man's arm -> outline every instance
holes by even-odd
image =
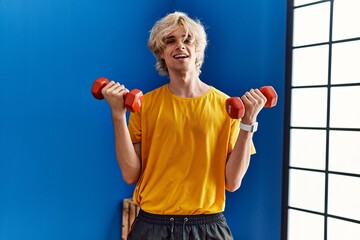
[[[127,184],[132,184],[136,183],[139,178],[141,170],[141,161],[140,163],[141,155],[141,143],[137,143],[133,144],[131,140],[129,132],[127,126],[126,119],[120,120],[113,117],[113,121],[115,137],[115,145],[116,157],[122,173],[123,178]]]
[[[240,129],[238,137],[234,147],[232,151],[227,160],[225,173],[226,189],[229,191],[236,191],[240,186],[243,178],[249,166],[250,161],[251,149],[253,133]],[[254,124],[257,120],[257,116],[266,103],[266,99],[262,93],[257,89],[253,90],[253,89],[243,95],[241,98],[244,104],[245,108],[245,114],[241,121],[245,124]]]
[[[123,97],[128,91],[124,86],[112,81],[102,89],[102,93],[111,108],[112,118],[114,128],[115,142],[115,147],[116,157],[122,173],[122,175],[125,181],[130,184],[136,183],[139,178],[141,170],[141,143],[133,144],[131,140],[127,125],[126,118],[126,110],[124,104]]]
[[[233,150],[229,156],[226,165],[226,174],[225,172],[226,180],[226,189],[232,192],[237,190],[240,186],[243,178],[249,166],[250,162],[251,149],[252,139],[253,133],[250,133],[243,130],[240,130],[238,137]]]

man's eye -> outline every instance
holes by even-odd
[[[174,40],[172,39],[166,39],[165,42],[165,44],[173,44],[174,42]]]
[[[188,44],[192,44],[193,42],[193,40],[189,37],[188,39],[187,37],[184,41],[184,43]]]

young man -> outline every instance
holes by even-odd
[[[174,12],[159,20],[151,30],[148,45],[157,60],[156,67],[160,74],[169,76],[169,83],[146,94],[141,110],[130,115],[129,125],[127,125],[125,110],[122,97],[128,90],[122,84],[111,81],[102,91],[111,109],[115,135],[117,159],[124,179],[128,184],[137,183],[134,193],[134,201],[141,206],[141,211],[127,238],[132,240],[150,239],[217,239],[222,240],[233,239],[223,214],[225,203],[225,190],[234,191],[238,189],[249,165],[250,156],[254,151],[252,140],[253,133],[239,128],[239,120],[230,119],[225,108],[225,102],[228,96],[202,81],[199,77],[207,41],[205,30],[200,21],[191,19],[184,13]],[[267,100],[258,89],[253,89],[245,93],[241,98],[245,106],[245,115],[241,120],[243,124],[251,125],[256,123],[258,114]]]

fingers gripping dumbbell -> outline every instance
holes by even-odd
[[[134,89],[129,92],[125,94],[124,95],[124,103],[126,108],[131,112],[135,112],[139,110],[141,108],[144,97],[142,91],[138,89]],[[96,79],[93,84],[91,90],[92,94],[95,98],[99,100],[104,99],[104,97],[101,91],[109,82],[108,78],[103,77],[99,77],[101,78]]]
[[[226,100],[226,109],[229,116],[234,119],[238,119],[243,117],[245,113],[245,108],[243,103],[239,97],[231,97]],[[264,106],[264,107],[269,108],[274,107],[277,103],[278,96],[275,90],[272,86],[264,86],[260,88],[259,87],[260,92],[265,96],[267,100]]]

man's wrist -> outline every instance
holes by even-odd
[[[257,131],[258,127],[258,122],[255,122],[251,124],[246,124],[242,122],[240,122],[240,127],[239,125],[240,129],[241,129],[245,131],[253,133]]]
[[[113,122],[126,121],[126,114],[119,112],[114,112],[113,110],[112,114],[112,118]]]

